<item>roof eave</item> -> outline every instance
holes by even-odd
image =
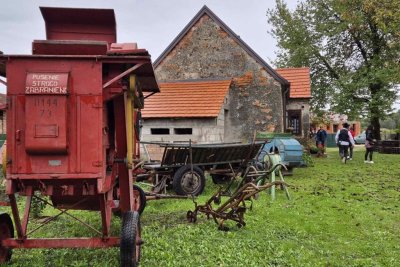
[[[142,114],[142,118],[145,119],[191,119],[195,118],[200,119],[211,119],[219,117],[217,116],[219,115],[207,116],[181,116],[183,117],[177,116],[166,116],[160,117],[146,116]]]

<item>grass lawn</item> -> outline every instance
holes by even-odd
[[[143,240],[141,266],[312,266],[400,266],[400,155],[374,154],[375,164],[364,164],[363,160],[364,148],[360,147],[355,150],[354,160],[341,164],[336,149],[328,149],[328,158],[315,158],[313,167],[295,169],[293,176],[285,178],[290,185],[291,201],[286,200],[283,191],[278,191],[276,200],[271,202],[269,195],[264,193],[253,203],[253,209],[245,214],[246,227],[239,229],[231,222],[229,232],[219,231],[213,220],[208,220],[201,214],[195,224],[186,223],[186,211],[195,207],[191,200],[161,200],[149,202],[141,218]],[[108,249],[14,250],[10,266],[119,266],[119,249]],[[61,233],[65,236],[84,236],[91,233],[80,225],[64,217],[60,217],[55,224],[45,227],[36,235],[41,237]],[[101,226],[98,213],[77,211],[76,215],[95,226]],[[205,193],[197,200],[201,204],[218,188],[208,179]],[[120,219],[114,218],[112,231],[119,234]],[[43,214],[51,214],[52,210],[46,209]],[[2,206],[1,211],[9,210]]]

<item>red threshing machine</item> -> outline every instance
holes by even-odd
[[[33,40],[32,55],[0,55],[0,64],[6,67],[1,74],[7,78],[7,126],[6,191],[12,211],[13,222],[8,214],[0,214],[0,262],[9,261],[12,248],[97,248],[121,246],[121,266],[135,266],[139,260],[141,243],[139,213],[142,191],[134,185],[139,164],[139,130],[140,110],[144,104],[143,92],[154,93],[159,91],[148,50],[137,48],[136,44],[116,44],[116,27],[114,11],[107,9],[41,8],[41,12],[45,21],[47,40]],[[37,197],[46,201],[42,196],[48,196],[50,205],[84,224],[96,232],[97,237],[73,238],[29,238],[40,226],[31,230],[28,226],[32,199]],[[100,211],[102,226],[100,231],[69,213],[71,209]],[[110,236],[111,216],[116,209],[123,213],[121,237]],[[25,209],[20,213],[16,199],[16,194],[26,197]],[[17,234],[14,238],[14,225]]]

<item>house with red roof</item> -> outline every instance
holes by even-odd
[[[292,130],[293,134],[302,136],[306,136],[307,132],[310,127],[310,110],[311,88],[310,70],[307,66],[303,68],[280,68],[275,70],[288,81],[289,81],[290,85],[288,95],[286,95],[286,127]]]
[[[142,114],[143,121],[142,140],[147,141],[177,142],[190,140],[201,143],[247,141],[252,140],[256,132],[284,132],[289,129],[299,136],[305,136],[309,129],[309,118],[310,80],[308,68],[288,69],[273,69],[221,20],[205,5],[154,62],[155,71],[160,87],[160,93],[147,97]]]
[[[160,92],[146,99],[145,103],[145,107],[142,111],[142,118],[144,118],[144,126],[142,132],[145,141],[186,142],[190,139],[196,142],[222,142],[225,138],[224,112],[226,105],[226,101],[231,83],[231,80],[204,80],[194,81],[165,82],[159,84]]]

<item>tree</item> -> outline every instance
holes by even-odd
[[[390,129],[400,129],[400,110],[396,111],[398,112],[395,112],[389,116],[388,117],[386,120],[381,121],[381,126]]]
[[[275,9],[267,11],[268,20],[273,26],[271,33],[277,40],[279,49],[275,63],[278,67],[294,67],[309,66],[311,70],[312,88],[312,104],[314,112],[318,113],[327,108],[327,103],[331,111],[345,113],[352,117],[360,116],[367,117],[375,129],[375,136],[380,140],[380,119],[384,119],[392,110],[391,106],[396,99],[396,94],[399,90],[400,76],[400,0],[307,0],[299,3],[294,11],[290,11],[284,1],[277,0]]]

